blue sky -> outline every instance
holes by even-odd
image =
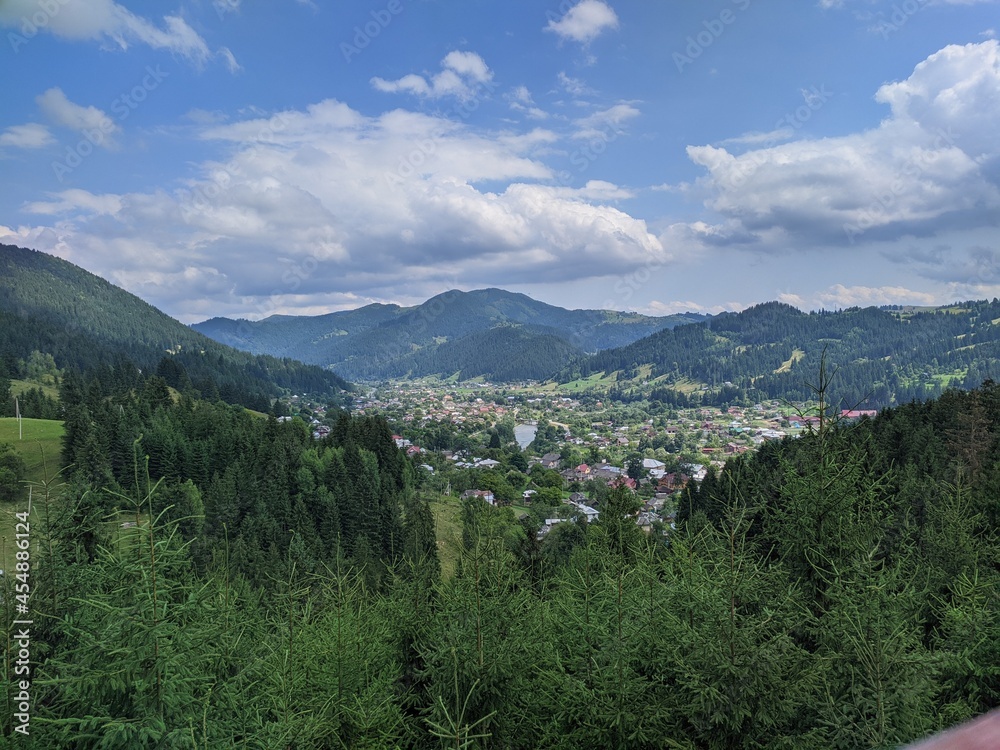
[[[777,298],[808,310],[874,304],[944,304],[954,300],[1000,296],[1000,57],[998,0],[568,0],[546,3],[533,0],[212,1],[0,0],[0,58],[7,74],[0,120],[0,241],[53,253],[107,278],[187,323],[218,315],[257,319],[273,313],[317,314],[378,301],[414,304],[449,288],[505,287],[564,307],[630,309],[653,314],[734,309]]]

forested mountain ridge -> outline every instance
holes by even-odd
[[[783,303],[771,302],[753,306],[739,313],[723,313],[707,321],[663,331],[626,346],[583,357],[562,371],[558,379],[565,382],[597,373],[617,373],[621,394],[641,384],[666,400],[714,399],[756,401],[777,397],[801,402],[813,396],[807,383],[813,379],[824,351],[828,362],[837,367],[841,404],[879,407],[937,396],[949,385],[971,388],[1000,372],[1000,300],[957,303],[946,308],[860,308],[806,313]]]
[[[0,245],[0,349],[8,358],[26,360],[33,350],[51,355],[59,368],[72,368],[83,371],[116,364],[122,357],[148,372],[163,366],[170,385],[190,384],[203,393],[218,393],[230,402],[259,407],[283,388],[316,393],[335,394],[351,388],[348,383],[333,373],[295,361],[267,356],[254,356],[219,343],[187,327],[137,297],[71,263],[44,253],[9,245]]]
[[[510,324],[521,325],[521,344],[540,352],[552,343],[550,339],[530,340],[538,336],[555,336],[564,342],[558,348],[568,356],[624,345],[654,332],[704,318],[694,313],[657,318],[630,313],[595,310],[568,310],[531,299],[527,296],[498,289],[485,289],[468,292],[450,290],[414,307],[405,308],[392,305],[370,305],[354,310],[312,317],[274,316],[255,322],[217,318],[192,326],[217,340],[253,352],[293,356],[305,362],[326,366],[351,379],[374,379],[403,375],[450,374],[460,371],[471,376],[500,372],[483,362],[469,339],[464,347],[444,349],[440,361],[434,355],[442,345]],[[506,378],[521,379],[550,376],[562,362],[540,376],[541,368],[534,362],[528,362],[525,368],[503,367]],[[458,351],[466,352],[462,359],[455,358]]]

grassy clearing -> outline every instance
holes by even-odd
[[[60,466],[61,440],[64,431],[62,421],[23,419],[21,425],[23,438],[19,440],[18,420],[14,418],[0,418],[0,442],[10,443],[21,456],[26,466],[26,480],[37,484],[54,477]],[[14,514],[28,510],[26,499],[20,502],[0,503],[0,565],[5,571],[12,570],[15,562],[15,527],[17,520]],[[32,530],[39,529],[41,506],[34,505],[32,517]],[[33,551],[40,540],[32,536]]]
[[[57,388],[50,383],[42,383],[34,381],[20,380],[14,379],[10,381],[12,395],[19,396],[30,389],[37,388],[41,390],[43,394],[55,400],[59,399],[59,392]]]
[[[26,463],[26,480],[33,482],[41,482],[54,475],[60,466],[61,441],[64,431],[62,421],[27,419],[22,419],[21,439],[19,439],[18,419],[14,418],[0,418],[0,442],[10,443]]]
[[[805,356],[805,352],[800,349],[794,349],[790,358],[781,365],[778,369],[774,370],[774,374],[789,372],[793,364],[801,360]]]
[[[680,378],[672,385],[673,389],[682,393],[689,395],[701,390],[703,383],[687,378]]]
[[[941,385],[942,389],[946,389],[952,386],[953,383],[960,385],[965,378],[968,370],[956,370],[949,373],[941,373],[932,375],[930,380],[938,381]]]
[[[596,388],[607,388],[618,381],[619,376],[619,372],[617,371],[607,375],[604,373],[595,373],[585,378],[558,385],[557,388],[560,392],[568,392],[570,393],[583,391]]]
[[[435,500],[431,500],[429,504],[434,520],[438,552],[443,578],[451,578],[456,571],[461,552],[462,538],[462,527],[460,513],[461,507],[458,499],[442,496]]]

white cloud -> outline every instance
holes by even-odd
[[[179,16],[164,16],[161,27],[133,13],[113,0],[88,0],[84,2],[53,2],[43,9],[36,0],[6,0],[0,7],[0,25],[12,28],[26,40],[34,35],[39,28],[60,38],[75,40],[99,40],[125,50],[133,43],[141,43],[156,49],[167,50],[197,64],[207,62],[212,56],[204,39]],[[41,13],[45,18],[45,23],[36,25],[30,20]]]
[[[907,79],[880,87],[875,99],[890,106],[891,113],[878,127],[860,133],[814,140],[800,140],[734,154],[722,147],[688,146],[689,158],[708,172],[691,189],[705,191],[707,206],[751,235],[798,246],[847,245],[861,238],[878,240],[908,235],[934,234],[951,226],[994,226],[1000,205],[1000,107],[1000,45],[994,40],[945,48],[921,62]]]
[[[536,106],[532,96],[526,86],[522,85],[516,87],[505,96],[511,108],[516,111],[523,112],[528,118],[538,120],[548,119],[548,113]]]
[[[227,47],[221,47],[216,54],[223,59],[230,73],[237,73],[243,70],[242,66],[237,61],[231,50]]]
[[[937,296],[930,293],[917,291],[897,286],[882,286],[878,287],[856,286],[847,287],[841,284],[835,284],[826,290],[815,295],[817,301],[825,308],[862,307],[896,304],[933,305],[940,304]]]
[[[577,130],[573,137],[584,139],[590,139],[604,137],[622,132],[626,123],[641,114],[640,110],[628,103],[620,103],[603,110],[598,111],[575,121]]]
[[[409,74],[399,79],[391,80],[375,77],[371,79],[371,83],[377,90],[388,93],[405,93],[432,98],[451,96],[466,99],[472,96],[483,87],[490,88],[493,74],[481,57],[474,52],[460,51],[451,51],[441,62],[442,71],[428,78],[414,74]]]
[[[578,97],[592,95],[596,93],[593,89],[586,85],[582,80],[568,76],[565,72],[560,71],[557,77],[559,85],[571,95]]]
[[[740,311],[749,305],[737,302],[730,302],[719,305],[705,305],[692,301],[671,300],[666,302],[654,300],[635,310],[646,315],[661,317],[673,315],[687,312],[713,315],[729,311]]]
[[[56,124],[84,134],[94,135],[91,141],[106,148],[113,146],[112,138],[120,129],[106,113],[96,107],[90,106],[85,107],[71,102],[60,88],[53,87],[37,97],[36,101],[43,113]]]
[[[49,195],[58,200],[47,202],[34,202],[26,204],[24,208],[26,212],[35,214],[54,215],[79,212],[91,215],[115,215],[121,210],[122,206],[121,196],[110,194],[97,195],[81,189],[72,189]]]
[[[85,265],[188,321],[196,319],[202,296],[211,293],[230,314],[261,314],[272,298],[286,308],[314,309],[336,295],[355,294],[374,299],[413,298],[449,287],[543,283],[605,276],[669,260],[663,246],[642,221],[609,204],[632,196],[625,188],[595,178],[579,189],[548,185],[554,174],[533,154],[551,147],[557,136],[549,131],[483,132],[445,118],[397,110],[366,117],[342,103],[328,99],[306,109],[204,128],[203,139],[224,144],[228,158],[202,164],[197,175],[177,191],[103,196],[70,190],[24,207],[26,211],[53,218],[51,225],[16,230],[33,238],[32,245],[71,259],[86,259]],[[502,185],[486,191],[479,184]]]
[[[725,139],[720,143],[723,145],[748,145],[753,146],[772,145],[792,139],[795,133],[794,129],[790,127],[783,127],[767,132],[751,132],[738,136]]]
[[[54,143],[54,139],[46,126],[38,123],[27,123],[27,124],[11,126],[0,134],[0,147],[27,148],[25,149],[41,148]]]
[[[544,30],[556,33],[559,37],[582,43],[589,43],[607,29],[617,29],[619,25],[619,20],[613,9],[607,4],[601,0],[582,0],[574,6],[559,20],[551,19]]]

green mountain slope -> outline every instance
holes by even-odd
[[[438,361],[434,355],[443,345],[511,323],[524,326],[516,337],[527,350],[539,352],[551,343],[550,336],[563,341],[556,350],[567,356],[624,345],[658,331],[705,318],[698,315],[681,315],[658,318],[629,313],[592,310],[568,310],[537,301],[525,295],[497,289],[486,289],[469,292],[448,291],[410,309],[389,305],[371,305],[354,310],[313,317],[275,316],[256,322],[215,318],[195,325],[195,329],[222,342],[254,352],[296,357],[306,362],[328,366],[349,378],[374,379],[410,372],[418,374],[465,372],[479,374],[505,372],[503,379],[523,379],[540,370],[536,356],[522,368],[495,368],[482,358],[492,356],[484,347],[446,347]],[[495,341],[508,345],[513,334],[507,332]],[[555,367],[543,375],[550,375],[567,361],[556,362]],[[465,359],[455,359],[461,351]]]
[[[710,402],[772,398],[806,400],[812,395],[807,383],[815,381],[824,350],[829,364],[837,368],[836,391],[842,406],[882,406],[935,396],[950,385],[972,388],[1000,372],[1000,301],[962,303],[946,308],[854,308],[833,312],[806,313],[777,302],[761,304],[739,313],[725,313],[700,324],[687,325],[658,333],[626,346],[582,358],[561,373],[563,383],[596,373],[618,372],[621,392],[645,390],[669,402],[689,399],[693,387],[695,398]]]
[[[475,332],[433,348],[429,347],[393,362],[386,373],[393,377],[413,377],[437,374],[458,374],[461,379],[481,378],[497,382],[506,382],[518,380],[544,380],[582,352],[560,337],[545,329],[517,324],[502,324],[486,331]]]
[[[197,389],[210,393],[216,388],[224,398],[241,404],[249,398],[258,403],[263,396],[276,394],[281,388],[331,394],[349,389],[350,385],[334,374],[300,362],[268,356],[254,356],[219,343],[173,319],[137,297],[72,264],[41,252],[0,244],[0,351],[6,358],[25,359],[33,349],[53,355],[58,366],[87,370],[112,364],[124,357],[146,371],[160,366],[165,357],[173,364],[165,369],[179,377],[182,369]]]

